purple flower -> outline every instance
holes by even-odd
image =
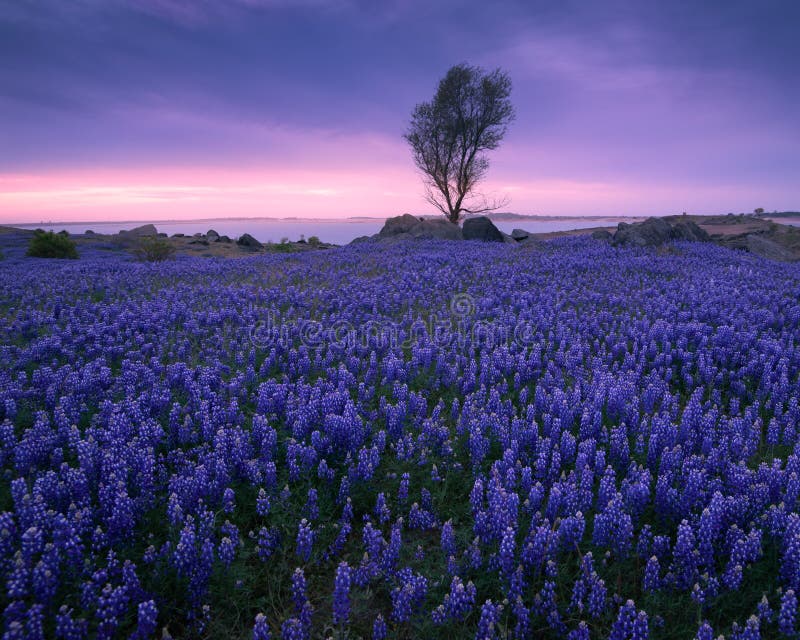
[[[502,607],[498,605],[494,605],[491,600],[487,600],[482,606],[475,637],[475,640],[493,640],[498,637],[497,628]]]
[[[780,608],[778,615],[778,627],[783,635],[789,637],[794,637],[796,630],[797,604],[797,598],[793,589],[787,589],[782,596]]]
[[[350,608],[350,602],[349,595],[351,583],[351,570],[346,562],[341,562],[338,567],[336,572],[333,596],[333,622],[337,625],[345,625],[348,623]]]
[[[271,636],[268,624],[265,616],[260,612],[256,617],[252,632],[252,640],[270,640]]]
[[[156,629],[157,625],[158,610],[153,600],[149,600],[138,604],[138,621],[135,636],[143,640],[152,636]]]
[[[373,622],[372,640],[385,640],[387,633],[387,626],[385,621],[382,615],[378,614],[375,619],[374,624]]]
[[[303,517],[298,526],[298,531],[296,539],[296,553],[299,558],[305,562],[308,562],[310,558],[314,541],[314,532],[307,520]]]

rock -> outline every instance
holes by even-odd
[[[519,240],[514,240],[511,236],[507,236],[503,235],[506,237],[511,239],[511,243],[519,247],[542,247],[542,242],[538,239],[531,235],[525,239]]]
[[[650,218],[640,223],[629,224],[623,222],[619,223],[617,230],[613,237],[613,244],[617,246],[658,246],[663,244],[671,239],[672,228],[669,223],[661,218]]]
[[[124,230],[120,231],[120,235],[124,235],[126,236],[133,237],[156,236],[158,233],[155,225],[151,224],[147,224],[135,228],[130,230]]]
[[[680,220],[672,225],[671,238],[675,240],[702,242],[710,241],[710,237],[708,233],[697,225],[694,221]]]
[[[257,250],[263,248],[263,245],[249,234],[245,233],[236,241],[237,245],[241,246],[250,250]]]
[[[504,243],[517,246],[516,245],[527,242],[528,238],[519,241],[514,239],[511,235],[501,232],[503,239]]]
[[[359,244],[364,243],[373,242],[377,236],[364,235],[357,237],[350,242],[350,244]]]
[[[458,225],[452,223],[445,219],[421,219],[409,214],[387,219],[381,231],[371,238],[383,241],[426,240],[434,239],[441,240],[463,240],[462,232]],[[368,235],[352,241],[364,242]]]
[[[458,225],[452,223],[445,219],[433,219],[431,220],[422,220],[409,231],[410,235],[415,239],[463,240],[462,232]]]
[[[598,229],[593,231],[591,235],[592,238],[597,240],[609,242],[613,239],[612,235],[608,230],[604,229]]]
[[[521,241],[526,239],[530,236],[530,232],[520,229],[513,229],[511,233],[511,237],[516,241]]]
[[[218,242],[220,237],[220,235],[215,230],[211,229],[207,231],[206,235],[206,239],[210,242]]]
[[[181,238],[185,237],[185,234],[181,233],[175,233],[171,236],[174,238]]]
[[[409,233],[414,226],[418,225],[422,220],[409,214],[402,214],[404,215],[388,218],[378,235],[383,238],[395,236],[404,233]]]
[[[504,242],[503,234],[499,230],[489,218],[485,216],[479,216],[465,220],[462,231],[465,240],[478,240],[486,242]]]
[[[159,237],[163,238],[167,238],[168,236],[168,234],[164,232],[160,232],[156,235]]]
[[[219,236],[218,241],[218,242],[225,243],[232,243],[232,239],[226,235]]]
[[[791,250],[770,239],[758,234],[750,234],[746,236],[746,247],[748,251],[754,254],[767,259],[784,262],[791,262],[799,259]]]
[[[96,234],[95,233],[93,230],[86,230],[84,233],[84,235],[88,236],[92,236]]]
[[[690,220],[679,219],[671,224],[668,220],[661,218],[649,218],[643,222],[630,224],[621,222],[613,236],[613,244],[617,246],[660,246],[672,240],[704,242],[710,241],[710,236],[694,222]]]

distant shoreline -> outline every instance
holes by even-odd
[[[334,224],[384,221],[393,216],[351,216],[339,218],[323,218],[290,216],[286,217],[258,216],[254,217],[238,216],[186,219],[155,219],[151,218],[116,220],[51,220],[0,222],[4,226],[23,228],[45,225],[49,226],[62,225],[90,225],[113,224],[117,225],[168,224],[201,224],[217,222],[252,222],[256,223],[283,222]],[[642,219],[650,216],[643,214],[565,215],[539,214],[521,214],[510,212],[487,214],[492,220],[503,221],[574,221],[584,221],[632,219]],[[765,213],[758,216],[752,213],[742,214],[760,218],[781,217],[800,217],[800,212],[784,211],[785,212]],[[441,214],[417,213],[415,217],[438,218]],[[693,215],[728,215],[724,214],[690,214]]]
[[[75,221],[65,220],[44,220],[24,222],[0,222],[2,226],[19,227],[24,228],[39,225],[53,226],[58,225],[96,225],[113,224],[117,225],[168,224],[201,224],[217,222],[249,222],[266,223],[271,222],[326,223],[332,224],[374,222],[382,222],[392,217],[353,216],[342,218],[269,217],[235,217],[227,217],[188,219],[150,219],[128,220],[96,220],[92,221],[80,220]],[[506,221],[521,220],[560,221],[582,220],[631,219],[639,219],[645,216],[624,215],[559,216],[554,215],[497,214],[488,216],[494,220]],[[416,217],[437,218],[442,216],[434,214],[412,214]]]

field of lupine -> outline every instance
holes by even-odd
[[[108,255],[67,262],[16,258],[0,265],[0,585],[4,638],[395,638],[718,638],[797,637],[800,587],[800,266],[773,263],[710,245],[680,245],[665,251],[623,250],[586,239],[562,239],[533,250],[467,243],[369,247],[222,261],[189,258],[151,266]]]

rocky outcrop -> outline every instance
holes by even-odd
[[[605,229],[598,229],[592,232],[591,237],[594,239],[608,242],[612,241],[613,237],[609,231]]]
[[[434,219],[421,221],[419,225],[414,226],[409,232],[412,237],[416,239],[460,240],[463,238],[461,230],[458,225],[452,223],[444,219]]]
[[[361,236],[359,236],[353,239],[349,244],[359,244],[371,242],[374,240],[373,236],[365,235]]]
[[[383,227],[377,235],[382,238],[393,237],[406,233],[410,233],[411,229],[421,223],[421,219],[409,214],[402,214],[404,215],[388,218],[385,222]]]
[[[748,234],[745,239],[747,251],[754,254],[767,259],[784,262],[791,262],[799,259],[792,251],[771,239],[758,234]]]
[[[479,216],[465,220],[463,227],[463,236],[465,240],[478,240],[486,242],[505,242],[505,237],[489,218],[485,216]]]
[[[706,242],[710,241],[710,237],[708,233],[700,227],[694,222],[689,220],[685,221],[681,220],[672,224],[671,239],[676,240],[700,242]]]
[[[533,245],[538,243],[531,233],[519,229],[515,230],[516,237],[501,232],[487,216],[471,217],[464,221],[463,228],[443,218],[420,218],[407,214],[403,215],[387,219],[379,233],[373,236],[362,236],[354,239],[350,244],[358,244],[370,242],[397,242],[409,240],[475,240],[487,242],[502,242],[514,245]]]
[[[158,234],[156,227],[152,224],[146,224],[129,230],[125,230],[119,231],[120,235],[123,235],[127,237],[134,237],[157,236]]]
[[[649,218],[643,222],[631,224],[623,222],[619,223],[618,227],[613,237],[613,244],[617,246],[659,246],[669,241],[671,232],[671,227],[669,223],[661,218]]]
[[[630,224],[623,222],[619,223],[618,227],[612,238],[612,243],[616,246],[660,246],[672,240],[697,241],[703,242],[710,240],[708,234],[692,221],[679,221],[672,224],[663,218],[649,218],[643,222]]]
[[[462,232],[458,225],[452,223],[445,219],[434,219],[418,218],[409,214],[387,219],[380,232],[371,238],[381,241],[422,240],[463,240]],[[359,242],[365,242],[369,237],[362,237],[355,239]]]
[[[263,244],[258,241],[249,234],[245,233],[236,241],[237,245],[253,251],[263,249]]]

